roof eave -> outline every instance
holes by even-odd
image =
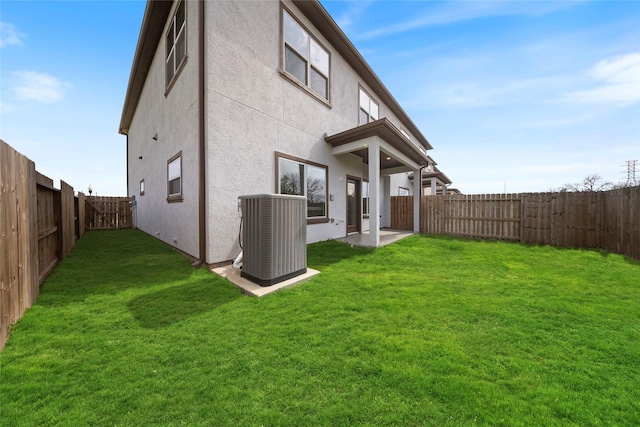
[[[162,37],[164,27],[172,7],[174,1],[156,0],[148,0],[146,5],[141,28],[135,52],[121,117],[119,128],[119,133],[123,134],[127,134],[136,109],[158,45]]]

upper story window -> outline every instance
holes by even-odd
[[[361,88],[359,90],[359,124],[362,125],[377,120],[379,117],[379,107],[376,101],[372,98]]]
[[[283,17],[284,69],[287,73],[316,94],[325,100],[329,100],[329,70],[330,56],[328,51],[321,46],[299,22],[283,9]]]
[[[281,153],[276,153],[277,166],[278,188],[278,194],[302,195],[307,197],[307,218],[309,223],[314,223],[327,222],[328,178],[328,167],[323,165],[288,156]]]
[[[165,67],[166,75],[166,83],[167,89],[177,75],[180,68],[186,59],[186,9],[185,1],[181,0],[178,6],[175,13],[170,22],[170,25],[166,35],[166,63]]]

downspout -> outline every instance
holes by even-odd
[[[199,209],[199,259],[192,264],[194,268],[199,267],[206,263],[207,236],[206,223],[206,211],[205,207],[206,199],[206,139],[205,130],[206,126],[205,115],[205,74],[206,70],[205,57],[205,0],[198,1],[199,7],[199,21],[198,25],[199,33],[198,51],[199,57],[198,94],[199,98],[199,169],[198,173],[199,179],[199,199],[198,203]]]
[[[129,188],[130,190],[129,183],[129,139],[128,130],[126,135],[125,133],[126,139],[126,172],[127,176],[126,181],[126,192],[127,197],[131,197],[129,195]]]

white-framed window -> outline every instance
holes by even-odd
[[[307,218],[309,223],[328,221],[328,209],[327,205],[328,195],[328,166],[300,159],[280,153],[276,153],[276,159],[277,193],[281,194],[302,195],[307,197]]]
[[[379,107],[377,102],[361,87],[359,89],[359,124],[361,125],[366,124],[373,121],[378,120],[379,116]]]
[[[187,56],[186,41],[186,2],[182,0],[178,5],[174,14],[170,22],[169,28],[165,36],[166,44],[166,50],[165,69],[166,79],[165,84],[168,90],[178,73]]]
[[[145,182],[143,178],[140,182],[140,188],[139,195],[142,196],[145,194]]]
[[[399,187],[398,190],[398,196],[410,196],[409,189],[404,187]]]
[[[182,153],[181,151],[168,160],[167,165],[167,201],[170,202],[183,201],[182,186]]]
[[[290,13],[283,8],[282,13],[283,58],[283,68],[287,75],[296,80],[323,99],[329,100],[330,54]]]
[[[362,184],[362,212],[363,216],[368,217],[369,215],[369,182],[367,181],[363,181]]]

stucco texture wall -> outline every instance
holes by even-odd
[[[349,154],[335,157],[323,137],[358,126],[359,85],[363,85],[371,94],[375,95],[351,67],[316,30],[291,2],[283,3],[330,52],[330,105],[320,102],[281,74],[281,40],[280,33],[281,3],[276,1],[207,2],[206,16],[207,28],[206,44],[207,60],[206,93],[207,111],[207,183],[208,263],[216,263],[233,259],[240,250],[237,240],[239,223],[238,197],[242,195],[276,192],[275,153],[279,152],[328,166],[328,188],[333,200],[327,201],[329,222],[308,226],[307,233],[309,243],[346,236],[346,176],[350,175],[366,179],[367,168],[359,157]],[[386,106],[380,102],[380,116],[399,122]]]
[[[137,197],[134,218],[136,227],[193,256],[198,257],[198,156],[197,53],[197,9],[193,3],[187,3],[187,62],[169,92],[165,95],[165,69],[164,56],[165,50],[164,37],[158,47],[128,134],[128,195]],[[183,202],[167,203],[167,161],[182,150],[182,182]],[[140,194],[140,180],[144,180],[144,195]],[[157,134],[157,141],[152,138]]]

